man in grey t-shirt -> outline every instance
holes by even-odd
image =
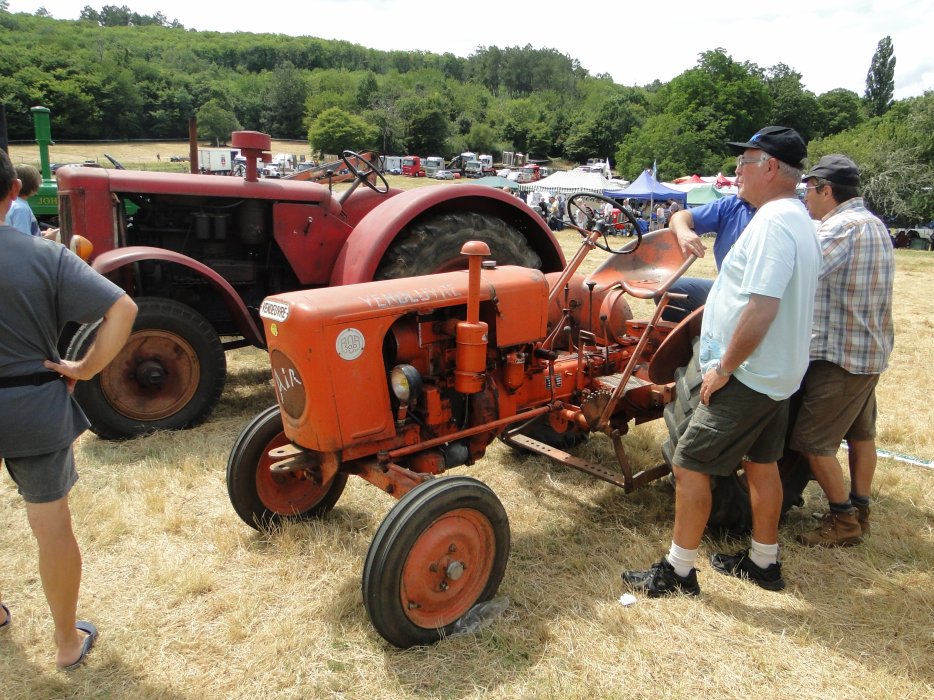
[[[55,626],[56,666],[69,671],[82,663],[96,640],[97,630],[91,623],[75,619],[82,568],[80,551],[72,529],[67,495],[77,479],[72,450],[73,440],[88,427],[88,421],[70,395],[76,381],[91,379],[123,348],[136,316],[136,304],[118,287],[100,275],[63,246],[40,237],[24,236],[19,230],[2,223],[0,233],[0,361],[0,455],[25,502],[27,517],[39,549],[39,573]],[[93,343],[81,361],[60,360],[56,340],[67,322],[90,323],[102,318]],[[5,220],[11,204],[21,188],[7,154],[0,151],[0,219]],[[0,630],[13,623],[9,607],[0,601]]]

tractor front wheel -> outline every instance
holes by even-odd
[[[260,413],[242,430],[233,447],[227,463],[227,485],[230,501],[239,517],[247,524],[257,529],[286,520],[302,520],[322,516],[332,509],[342,494],[348,477],[344,474],[336,474],[328,483],[318,484],[313,475],[303,471],[275,473],[269,468],[273,462],[268,453],[273,449],[289,443],[283,428],[278,404]]]
[[[363,572],[362,589],[365,607],[376,632],[400,649],[432,643],[451,633],[456,622],[476,605],[489,599],[496,593],[504,574],[510,549],[510,533],[508,519],[503,506],[490,488],[476,479],[456,475],[427,481],[406,494],[384,519],[369,548]]]
[[[136,300],[138,311],[131,334],[123,348],[113,361],[91,380],[77,383],[73,394],[90,421],[92,430],[103,439],[124,439],[162,429],[172,430],[192,427],[204,421],[218,402],[226,381],[226,360],[220,340],[209,322],[190,307],[172,300],[141,297]],[[96,337],[98,323],[81,326],[71,338],[66,354],[68,360],[77,360],[85,355]]]

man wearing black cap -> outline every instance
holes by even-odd
[[[893,346],[892,294],[894,263],[891,242],[886,225],[866,209],[858,194],[859,174],[856,164],[844,155],[825,155],[805,176],[805,203],[813,218],[821,221],[817,232],[823,259],[817,292],[810,350],[810,364],[802,386],[802,402],[788,446],[807,455],[811,470],[827,497],[830,509],[816,529],[798,536],[800,542],[814,546],[846,546],[858,544],[869,531],[869,492],[876,464],[875,430],[876,414],[875,388],[881,372],[886,369]],[[851,482],[849,496],[836,454],[843,439],[847,441]]]
[[[761,129],[747,142],[730,142],[741,154],[737,160],[739,195],[758,210],[726,256],[708,297],[702,324],[699,361],[703,373],[699,404],[671,459],[676,483],[675,519],[671,547],[667,555],[647,571],[626,571],[622,578],[633,588],[654,597],[672,593],[699,594],[694,564],[711,508],[711,476],[731,474],[741,462],[749,485],[752,514],[752,543],[750,549],[734,555],[713,554],[710,564],[721,573],[748,579],[769,590],[781,590],[785,584],[778,559],[777,531],[782,499],[782,486],[776,463],[784,448],[788,416],[788,398],[797,390],[808,365],[808,351],[820,256],[813,223],[795,193],[807,147],[797,133],[788,127],[772,126]]]

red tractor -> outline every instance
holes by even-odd
[[[242,521],[259,529],[276,522],[322,516],[335,506],[350,475],[364,479],[398,500],[377,530],[365,560],[362,584],[363,603],[375,629],[388,641],[402,648],[437,641],[455,630],[462,617],[495,594],[504,575],[510,547],[509,519],[492,489],[472,477],[441,475],[451,468],[475,463],[497,437],[518,450],[541,454],[630,491],[669,472],[671,451],[697,401],[700,373],[695,358],[702,309],[676,325],[660,319],[664,306],[682,296],[667,291],[695,259],[684,259],[675,235],[668,228],[642,235],[615,250],[610,244],[605,219],[596,215],[603,198],[581,193],[568,199],[573,221],[584,221],[582,246],[564,271],[547,273],[490,259],[487,244],[471,240],[460,250],[469,260],[468,269],[418,277],[288,293],[267,298],[261,307],[278,404],[257,415],[239,436],[228,459],[227,482],[231,503]],[[673,438],[662,449],[667,461],[634,474],[622,441],[630,426],[663,416]],[[712,524],[727,523],[749,503],[740,474],[717,480]],[[566,450],[597,432],[611,440],[618,463],[616,469],[579,458]],[[611,255],[587,278],[575,272],[594,246]],[[659,301],[651,318],[635,321],[626,297]]]
[[[250,345],[265,348],[266,339],[258,311],[264,297],[285,292],[454,270],[466,265],[457,252],[467,240],[485,240],[500,262],[556,271],[565,265],[561,247],[541,219],[518,199],[484,186],[430,186],[408,191],[391,189],[382,173],[367,158],[345,150],[338,178],[346,170],[355,180],[341,193],[330,186],[290,179],[257,179],[257,161],[269,156],[270,137],[256,132],[236,132],[231,143],[247,158],[245,178],[122,170],[71,168],[58,173],[60,225],[66,245],[79,234],[93,243],[92,266],[128,291],[136,300],[140,310],[131,336],[123,352],[94,380],[81,383],[74,393],[99,437],[124,438],[159,429],[179,429],[197,425],[209,415],[223,391],[226,375],[225,350]],[[80,357],[93,342],[96,326],[73,329],[61,341],[67,357]]]

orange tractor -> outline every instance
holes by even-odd
[[[399,500],[377,530],[366,557],[362,585],[364,605],[377,632],[399,647],[431,643],[451,633],[459,619],[496,592],[504,574],[510,546],[509,519],[493,491],[479,480],[462,476],[436,478],[454,466],[474,464],[497,437],[520,450],[541,454],[629,490],[669,473],[668,463],[633,473],[622,440],[630,425],[660,418],[673,401],[676,380],[683,382],[701,322],[698,311],[677,325],[660,320],[661,309],[679,296],[667,291],[694,260],[684,259],[674,233],[666,229],[639,236],[617,249],[611,246],[598,210],[604,198],[577,193],[568,200],[572,221],[584,221],[582,246],[563,271],[547,273],[524,267],[496,264],[486,243],[468,242],[460,250],[469,260],[468,269],[424,276],[294,292],[267,297],[261,308],[278,404],[260,414],[241,432],[228,459],[228,494],[237,513],[248,525],[259,528],[271,522],[320,516],[336,505],[349,475],[358,476]],[[579,458],[566,451],[593,432],[610,438],[618,463],[615,469]],[[660,301],[650,319],[635,321],[626,296]],[[575,272],[594,246],[609,252],[609,257],[588,277]],[[684,409],[669,419],[675,430],[685,423]]]

